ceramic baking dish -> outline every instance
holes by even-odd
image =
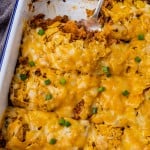
[[[6,38],[3,49],[2,50],[0,58],[0,120],[1,120],[3,112],[4,112],[7,106],[8,100],[9,87],[11,82],[17,60],[20,44],[20,42],[22,38],[22,34],[24,22],[29,19],[33,16],[37,14],[42,13],[48,18],[54,18],[54,17],[59,15],[63,16],[64,15],[68,15],[70,19],[76,20],[85,19],[86,17],[86,9],[93,9],[96,7],[97,1],[95,0],[68,0],[65,2],[62,0],[52,0],[50,1],[46,0],[42,0],[35,2],[31,4],[31,0],[16,0],[16,1],[12,15],[9,25],[9,26]]]

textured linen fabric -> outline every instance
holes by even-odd
[[[7,29],[8,24],[11,14],[12,10],[16,0],[0,0],[0,53],[4,42],[6,29]]]

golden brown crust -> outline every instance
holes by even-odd
[[[73,118],[77,120],[80,119],[80,112],[81,112],[84,105],[84,100],[82,100],[77,104],[76,105],[74,109],[73,108],[74,117]]]
[[[47,18],[49,19],[44,19],[45,15],[43,14],[39,14],[35,16],[30,20],[30,22],[29,23],[31,27],[31,28],[35,28],[40,27],[44,29],[48,29],[46,28],[55,22],[58,21],[64,23],[66,23],[68,20],[68,16],[62,16],[64,17],[58,16],[57,16],[53,19]]]
[[[97,32],[95,32],[87,31],[84,26],[81,22],[77,22],[75,21],[69,20],[68,16],[58,16],[53,19],[44,19],[45,15],[43,14],[39,14],[35,16],[30,20],[29,25],[32,27],[30,28],[35,28],[40,27],[44,29],[47,29],[47,27],[53,24],[53,23],[59,21],[57,22],[65,23],[63,24],[58,28],[63,32],[66,33],[71,33],[71,41],[81,39],[89,39],[93,38],[94,40],[95,36],[94,34]]]

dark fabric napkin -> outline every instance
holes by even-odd
[[[0,0],[0,53],[4,42],[5,36],[5,32],[7,28],[8,24],[11,14],[12,10],[16,0]]]

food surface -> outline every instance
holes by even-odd
[[[61,17],[59,16],[53,19],[44,19],[44,15],[40,14],[36,16],[31,20],[26,23],[25,27],[17,65],[10,89],[9,100],[10,98],[9,106],[5,114],[4,119],[0,133],[0,147],[10,150],[32,150],[35,148],[38,150],[116,150],[150,150],[150,24],[150,6],[149,1],[137,0],[106,0],[103,6],[99,21],[103,26],[102,32],[89,32],[78,22],[71,20],[66,16]]]
[[[62,150],[66,149],[69,150],[71,146],[73,148],[71,149],[76,149],[80,147],[83,147],[85,142],[88,129],[88,121],[79,120],[81,121],[74,120],[70,118],[59,118],[59,116],[54,112],[44,112],[35,110],[33,111],[29,111],[25,109],[17,108],[8,108],[7,115],[7,119],[5,125],[3,129],[3,133],[6,140],[8,140],[7,147],[10,149],[16,149],[20,150],[25,149],[29,149],[31,150],[35,148],[38,149],[45,149],[43,150],[51,149],[53,150],[58,149]]]

